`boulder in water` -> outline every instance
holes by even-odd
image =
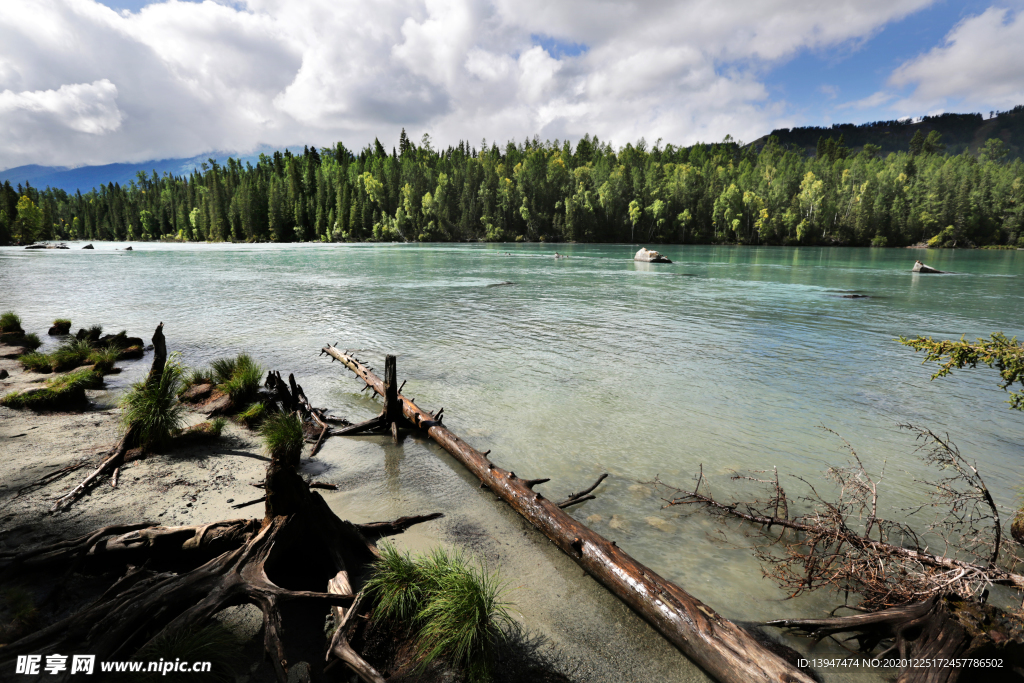
[[[924,264],[918,260],[913,267],[912,272],[917,273],[921,273],[940,274],[944,272]]]
[[[82,247],[82,249],[94,249],[93,243],[92,245],[91,243]]]
[[[45,249],[48,247],[44,244],[33,244],[26,246],[25,249]]]
[[[658,252],[653,250],[649,250],[645,248],[641,248],[636,254],[634,258],[635,261],[656,263],[672,263],[672,261]]]

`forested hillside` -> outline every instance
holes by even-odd
[[[944,246],[1024,245],[1024,162],[1007,160],[1007,144],[998,138],[985,142],[979,155],[945,153],[936,135],[909,140],[908,149],[883,156],[871,145],[854,154],[836,137],[823,137],[813,156],[784,146],[772,136],[760,148],[728,142],[681,147],[630,143],[617,150],[595,138],[585,137],[574,148],[567,142],[530,140],[520,143],[467,145],[434,150],[427,136],[416,146],[403,133],[399,145],[388,152],[380,142],[355,154],[344,146],[262,155],[256,165],[230,160],[223,167],[214,162],[184,178],[141,174],[127,186],[111,184],[85,194],[9,185],[0,186],[0,242],[26,243],[39,239],[268,241],[567,241],[590,242],[906,245],[925,240]]]
[[[960,153],[967,147],[971,153],[979,153],[988,139],[1000,139],[1005,143],[1009,159],[1024,156],[1024,104],[1002,112],[990,111],[987,119],[982,113],[964,114],[949,113],[917,119],[878,121],[859,125],[851,124],[835,124],[830,127],[803,127],[773,130],[770,135],[775,136],[781,144],[788,147],[794,145],[804,149],[810,154],[815,154],[820,140],[842,135],[847,146],[859,152],[867,143],[877,146],[882,154],[911,149],[911,141],[917,136],[918,146],[923,146],[930,135],[952,153]],[[761,139],[752,144],[759,147],[765,140]]]

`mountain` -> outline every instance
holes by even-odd
[[[829,127],[800,127],[773,130],[769,135],[775,136],[784,147],[798,146],[813,156],[816,152],[819,138],[832,138],[837,140],[842,134],[846,146],[856,153],[868,143],[880,146],[882,154],[908,150],[911,139],[918,130],[926,137],[933,130],[940,134],[948,152],[958,154],[966,147],[975,155],[988,139],[997,138],[1003,140],[1011,158],[1024,156],[1024,105],[1019,105],[1008,111],[990,113],[990,119],[981,114],[944,114],[914,119],[875,122],[863,124],[834,124]],[[765,136],[751,143],[758,149],[763,146],[769,136]]]
[[[70,167],[27,165],[11,168],[0,172],[0,184],[8,180],[12,186],[28,183],[37,188],[43,189],[49,187],[73,193],[80,189],[83,193],[105,184],[114,183],[126,185],[137,178],[137,173],[141,171],[150,174],[154,171],[161,176],[165,173],[176,176],[189,174],[195,169],[201,169],[201,164],[213,158],[222,164],[229,156],[256,165],[259,155],[242,156],[220,152],[212,152],[190,158],[154,160],[138,163],[119,163],[95,166]]]

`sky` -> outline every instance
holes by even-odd
[[[402,0],[165,0],[3,0],[0,10],[0,169],[29,164],[76,166],[196,156],[213,150],[243,154],[284,147],[331,146],[339,140],[357,151],[377,138],[390,150],[403,130],[418,144],[426,133],[433,147],[526,139],[575,141],[589,133],[617,147],[641,139],[683,145],[732,138],[749,142],[777,128],[892,119],[942,113],[1006,110],[1024,101],[1024,1],[954,3],[941,0]]]

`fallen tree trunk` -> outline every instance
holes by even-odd
[[[718,681],[776,681],[812,683],[811,677],[762,645],[748,632],[721,616],[682,589],[633,559],[611,542],[571,517],[554,502],[532,489],[545,480],[523,480],[513,472],[498,467],[488,460],[487,455],[476,450],[442,425],[439,414],[427,413],[397,392],[391,396],[393,382],[386,390],[385,383],[357,359],[327,345],[322,352],[341,362],[388,402],[399,401],[404,419],[412,426],[426,430],[429,436],[478,477],[483,483],[541,531],[580,566],[655,627],[661,634]],[[393,422],[396,417],[388,413],[387,419]]]

